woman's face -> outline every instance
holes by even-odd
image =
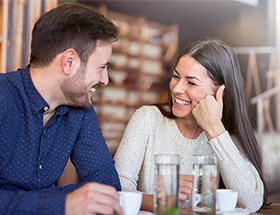
[[[181,118],[187,117],[191,115],[193,109],[199,101],[203,98],[208,94],[215,96],[215,88],[213,82],[208,75],[206,69],[198,62],[192,57],[188,55],[181,57],[175,69],[174,69],[172,77],[170,83],[170,89],[173,103],[172,110],[173,113],[176,117]]]

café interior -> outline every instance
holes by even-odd
[[[119,40],[113,44],[113,51],[109,73],[110,84],[98,91],[94,99],[94,107],[97,113],[102,132],[112,156],[115,154],[128,121],[131,116],[137,108],[145,104],[153,104],[167,101],[170,75],[179,54],[183,47],[190,42],[207,37],[214,37],[223,40],[232,46],[237,54],[245,84],[246,105],[263,155],[263,167],[269,193],[269,202],[280,203],[280,107],[280,37],[280,2],[276,0],[178,0],[152,0],[148,1],[128,0],[124,1],[112,0],[101,1],[90,0],[0,0],[0,73],[6,73],[27,65],[29,61],[29,56],[32,27],[41,14],[63,3],[76,3],[85,4],[94,8],[114,22],[119,27]],[[72,183],[77,183],[79,179],[72,164],[69,161],[58,184],[65,185]]]

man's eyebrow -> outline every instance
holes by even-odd
[[[108,66],[112,63],[109,62],[107,62],[101,65],[103,67],[104,66]]]

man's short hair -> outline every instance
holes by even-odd
[[[36,23],[33,29],[32,34],[31,48],[30,65],[38,67],[43,67],[48,65],[52,62],[56,55],[72,47],[77,53],[83,63],[87,62],[89,57],[95,49],[97,40],[100,40],[106,42],[112,42],[117,40],[118,31],[116,26],[109,20],[92,8],[77,4],[64,4],[57,7],[42,15]]]

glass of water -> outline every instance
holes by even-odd
[[[160,154],[155,156],[155,183],[154,208],[154,214],[159,215],[179,215],[179,155],[164,154]]]
[[[192,207],[193,211],[193,215],[200,215],[205,214],[210,215],[214,215],[216,211],[215,205],[216,197],[216,191],[218,183],[218,173],[217,160],[214,155],[198,155],[194,164],[193,165],[193,177],[194,175],[193,184]]]

